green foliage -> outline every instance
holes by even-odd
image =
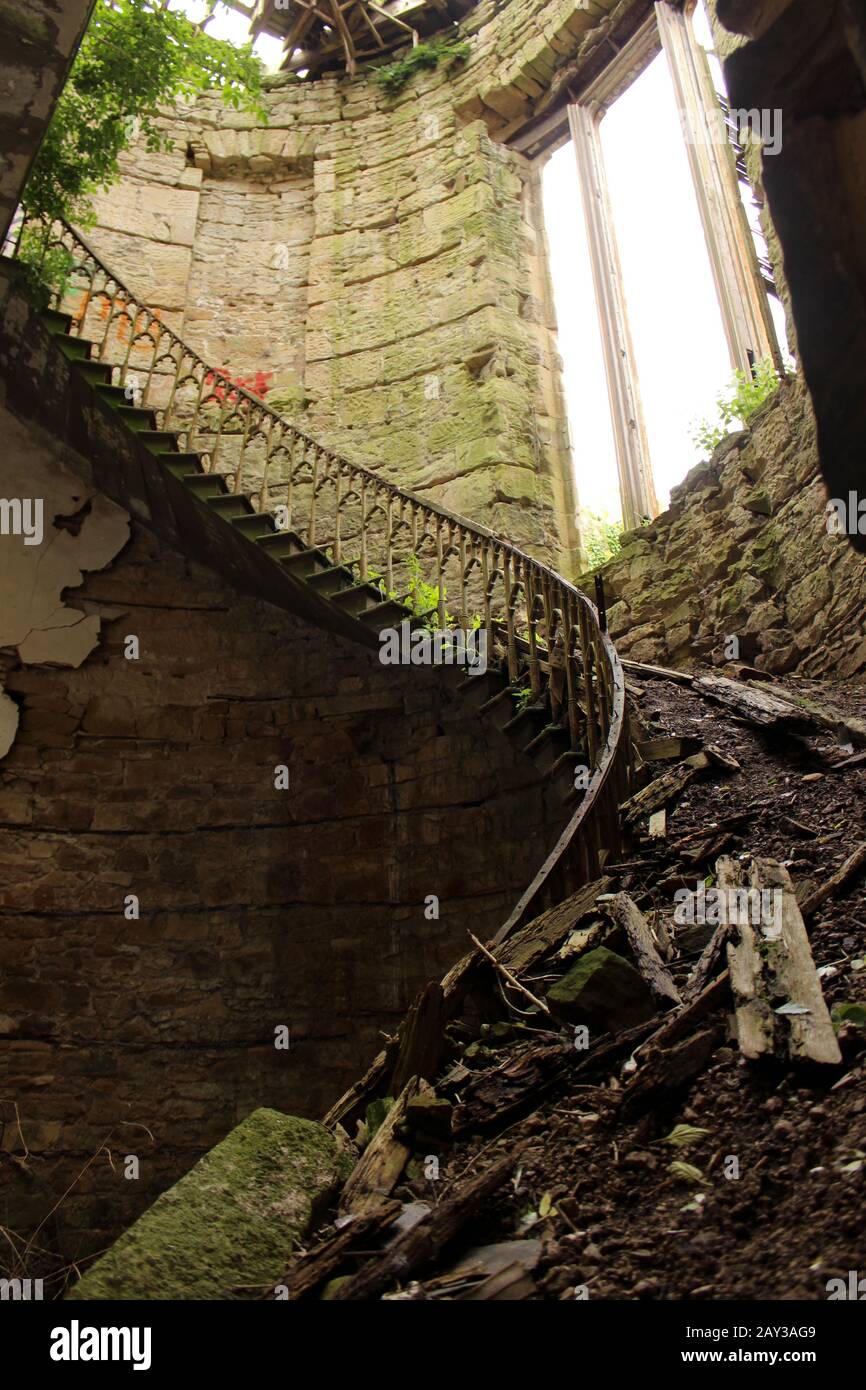
[[[47,308],[53,291],[62,296],[74,259],[72,253],[63,246],[48,246],[46,231],[41,224],[24,227],[19,244],[19,256],[24,268],[24,278],[29,298],[40,309]]]
[[[599,514],[587,509],[582,509],[580,515],[581,536],[590,569],[595,570],[619,553],[623,531],[622,522],[611,521],[606,515]]]
[[[531,686],[526,686],[521,688],[511,690],[511,696],[516,714],[522,714],[528,707],[533,697]]]
[[[208,89],[219,89],[228,105],[255,111],[262,121],[267,120],[260,103],[264,70],[249,45],[239,48],[199,31],[185,15],[157,7],[158,0],[97,0],[96,6],[21,199],[26,216],[47,221],[62,218],[85,226],[92,222],[90,195],[117,180],[120,154],[138,134],[151,152],[172,148],[158,121],[159,107]]]
[[[465,61],[471,50],[468,42],[438,39],[428,43],[418,43],[402,58],[374,70],[373,77],[388,95],[396,95],[405,87],[417,71],[436,68],[442,61],[448,64]]]
[[[754,376],[741,370],[737,371],[724,389],[717,397],[718,420],[705,419],[696,423],[693,429],[692,440],[696,447],[709,455],[722,443],[738,424],[745,426],[762,404],[779,388],[779,378],[773,359],[765,358],[756,364]]]

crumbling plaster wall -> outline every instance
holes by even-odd
[[[394,99],[368,77],[327,77],[308,84],[279,76],[266,94],[267,128],[209,95],[165,118],[175,150],[157,156],[136,146],[124,159],[124,179],[98,201],[100,224],[91,236],[97,250],[213,364],[250,379],[262,372],[268,400],[330,446],[381,471],[385,477],[495,530],[570,573],[577,563],[576,504],[541,210],[539,170],[502,143],[513,123],[530,113],[588,41],[601,42],[609,13],[629,8],[630,0],[484,0],[462,26],[472,48],[467,63],[420,74]],[[227,324],[238,311],[239,281],[262,311],[260,338],[229,355]],[[196,267],[208,219],[224,223],[224,286],[212,258],[205,290]],[[244,186],[249,206],[267,189],[281,210],[265,233],[248,224],[242,209]],[[285,274],[306,295],[304,323],[292,312],[279,324],[278,291]],[[312,208],[300,207],[285,171],[310,169]]]
[[[24,425],[6,410],[0,408],[0,435],[3,441],[0,487],[4,510],[4,534],[0,534],[0,759],[10,750],[18,727],[18,707],[3,689],[4,669],[12,663],[78,667],[99,644],[100,618],[76,608],[74,591],[84,582],[84,573],[103,569],[120,552],[130,536],[128,513],[84,484],[79,476],[66,470],[51,439]],[[22,516],[28,535],[11,529]]]
[[[42,140],[50,117],[92,10],[93,0],[0,0],[0,156],[0,241],[5,235],[32,162]]]

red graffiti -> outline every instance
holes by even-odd
[[[234,404],[239,398],[239,393],[231,390],[232,386],[243,388],[248,392],[263,401],[271,388],[269,383],[274,374],[273,371],[264,372],[259,370],[252,376],[229,376],[228,374],[209,371],[205,377],[205,385],[213,387],[212,395],[222,403]]]

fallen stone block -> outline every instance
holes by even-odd
[[[615,1033],[635,1026],[652,1018],[656,1011],[650,992],[641,974],[625,959],[601,945],[583,956],[564,977],[551,987],[546,996],[552,1014],[568,1023],[587,1025],[592,1031]]]
[[[255,1111],[166,1192],[99,1258],[67,1295],[67,1299],[218,1300],[256,1298],[279,1281],[294,1245],[305,1234],[315,1213],[332,1197],[351,1167],[351,1160],[328,1130],[318,1123],[262,1108]]]

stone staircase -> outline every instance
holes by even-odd
[[[625,709],[625,680],[614,648],[591,601],[557,573],[482,527],[389,483],[371,470],[341,458],[203,360],[122,282],[70,226],[55,223],[50,244],[69,256],[69,271],[44,310],[32,311],[24,349],[6,333],[6,358],[15,357],[17,405],[22,414],[49,420],[75,449],[94,462],[93,483],[175,546],[230,578],[240,587],[355,642],[377,649],[384,630],[482,626],[487,636],[488,670],[475,675],[457,664],[439,669],[466,710],[492,722],[536,768],[550,807],[560,806],[565,829],[501,930],[501,935],[597,876],[605,858],[623,849],[618,808],[631,786],[632,758]],[[405,578],[410,562],[423,567],[424,594],[434,596],[426,613]],[[66,399],[50,404],[52,373],[65,379]],[[6,273],[15,279],[15,261],[6,259]]]
[[[435,612],[418,616],[409,605],[384,593],[381,584],[359,578],[357,558],[336,562],[327,548],[309,546],[297,532],[278,528],[274,513],[255,510],[248,494],[231,492],[225,474],[206,471],[201,454],[182,450],[178,432],[160,429],[153,408],[131,404],[126,388],[113,382],[113,365],[93,359],[94,341],[73,332],[73,315],[49,308],[40,315],[56,346],[101,402],[172,477],[179,480],[192,496],[244,539],[260,548],[270,560],[358,626],[354,638],[364,642],[407,621],[414,630],[435,619]],[[482,717],[488,717],[535,766],[552,788],[554,799],[571,806],[579,800],[574,784],[574,766],[588,763],[586,748],[571,749],[566,723],[553,720],[549,702],[544,695],[527,703],[524,675],[511,682],[500,664],[483,675],[470,674],[462,667],[441,668],[453,676],[457,695]]]

